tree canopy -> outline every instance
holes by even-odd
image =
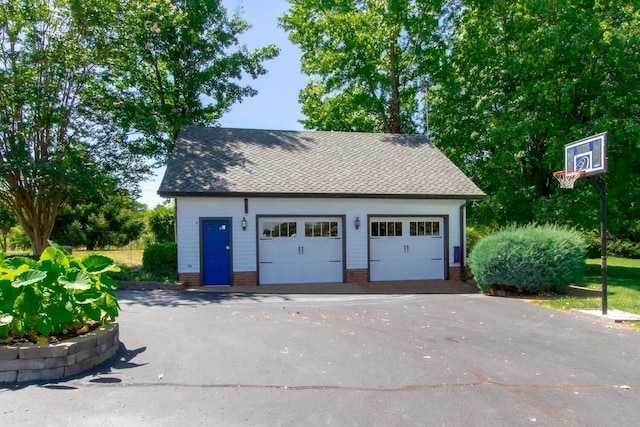
[[[128,0],[123,15],[123,31],[115,58],[111,84],[107,85],[107,96],[118,108],[112,112],[123,130],[135,133],[140,150],[163,162],[167,160],[180,129],[187,125],[216,125],[219,119],[234,104],[258,93],[249,84],[240,84],[243,78],[256,78],[266,73],[263,62],[278,55],[279,49],[271,44],[251,51],[238,41],[238,36],[251,27],[238,13],[229,16],[219,0]]]
[[[213,124],[232,104],[256,93],[250,86],[237,83],[245,76],[256,77],[267,72],[261,63],[279,52],[272,46],[250,51],[238,43],[237,36],[249,27],[237,14],[229,18],[218,0],[14,0],[0,3],[0,187],[0,202],[11,210],[30,239],[36,256],[46,247],[57,216],[69,198],[81,193],[87,185],[115,184],[108,191],[123,189],[135,192],[138,183],[148,169],[145,159],[166,160],[179,129],[186,124]]]
[[[640,171],[633,162],[640,152],[640,4],[629,0],[488,1],[334,0],[323,1],[289,0],[291,8],[279,22],[302,51],[302,71],[309,75],[309,82],[300,95],[306,129],[388,132],[427,132],[442,150],[488,194],[485,200],[472,206],[469,217],[471,224],[495,226],[532,221],[562,223],[589,230],[598,228],[598,192],[589,188],[589,180],[579,180],[575,191],[561,190],[551,172],[563,169],[564,144],[607,130],[610,172],[606,175],[609,197],[609,227],[612,232],[640,242]]]
[[[638,228],[639,211],[635,204],[640,175],[632,160],[640,154],[640,76],[638,66],[640,59],[640,16],[638,3],[627,1],[562,0],[553,2],[467,1],[455,28],[450,50],[434,93],[432,121],[436,135],[436,143],[486,191],[488,197],[475,211],[471,218],[482,223],[505,224],[513,221],[523,223],[533,220],[567,223],[589,229],[597,229],[599,204],[597,192],[588,189],[587,180],[581,180],[573,192],[559,189],[551,173],[564,167],[564,144],[603,131],[609,131],[609,188],[611,205],[610,229],[616,233]]]
[[[77,199],[72,199],[61,209],[51,236],[55,242],[74,247],[84,247],[89,250],[100,248],[124,246],[141,237],[145,229],[144,212],[144,205],[137,202],[124,191],[111,191],[107,192],[88,192]]]
[[[107,0],[92,2],[25,0],[0,3],[0,98],[2,106],[0,110],[0,198],[3,204],[11,210],[31,240],[34,253],[39,254],[45,247],[58,212],[71,193],[81,191],[82,185],[105,173],[94,151],[96,145],[89,142],[94,124],[86,112],[95,109],[93,89],[109,51],[113,35],[109,28],[109,16],[114,16],[116,4]],[[98,9],[107,14],[104,19],[98,16]]]
[[[302,122],[305,128],[321,130],[366,131],[397,133],[414,133],[422,129],[423,97],[433,72],[444,51],[439,24],[443,0],[336,0],[328,1],[288,0],[292,7],[280,20],[280,24],[289,34],[290,40],[302,49],[301,69],[310,76],[310,81],[300,94],[301,110],[307,116]]]

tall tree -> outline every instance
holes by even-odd
[[[112,79],[105,87],[109,99],[119,108],[112,113],[125,130],[137,135],[140,150],[163,162],[167,160],[179,131],[186,125],[216,125],[218,120],[234,104],[258,93],[251,86],[240,84],[243,77],[255,78],[266,73],[263,62],[278,55],[279,49],[272,45],[250,51],[246,46],[239,44],[238,36],[251,27],[237,12],[229,16],[219,0],[127,0],[128,5],[123,14],[123,32]]]
[[[38,255],[46,247],[60,209],[88,185],[107,182],[114,177],[120,177],[119,186],[134,190],[148,167],[141,163],[142,156],[164,160],[180,127],[189,124],[213,124],[234,103],[256,93],[252,88],[236,83],[246,74],[256,77],[265,72],[261,62],[278,53],[273,46],[251,52],[237,44],[236,36],[249,25],[237,16],[228,19],[218,0],[13,0],[0,2],[0,201],[12,211],[31,241],[34,254]]]
[[[354,131],[372,131],[392,133],[411,133],[423,130],[422,105],[423,95],[430,84],[430,78],[443,52],[442,35],[439,30],[439,20],[442,16],[443,0],[331,0],[327,1],[289,0],[291,8],[280,20],[280,24],[289,34],[290,40],[299,46],[303,53],[301,61],[302,71],[312,77],[300,94],[302,110],[306,117],[302,122],[307,129]]]
[[[610,223],[613,229],[622,229],[621,218],[638,218],[638,208],[631,203],[638,198],[638,169],[630,160],[639,156],[640,124],[640,77],[637,65],[640,61],[640,5],[631,1],[560,0],[551,2],[539,0],[514,2],[503,0],[489,2],[468,0],[464,4],[445,66],[436,86],[432,121],[436,135],[436,143],[486,191],[489,197],[472,212],[471,218],[486,223],[527,222],[531,220],[565,222],[589,228],[597,227],[598,196],[595,191],[583,190],[586,180],[578,183],[579,191],[560,191],[551,173],[563,168],[564,144],[598,132],[609,131],[609,155],[611,172],[608,177],[610,193],[619,195],[612,212],[619,211]]]
[[[109,17],[115,15],[117,4],[109,0],[74,1],[70,0],[14,0],[0,3],[0,139],[0,201],[11,210],[31,241],[33,252],[38,255],[46,247],[57,214],[69,196],[104,171],[98,164],[99,155],[105,152],[96,144],[88,143],[93,125],[82,113],[94,109],[93,87],[100,74],[100,65],[105,63],[113,33],[110,28]]]

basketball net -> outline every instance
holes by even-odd
[[[561,188],[570,189],[574,188],[575,181],[580,178],[586,176],[585,172],[581,170],[574,171],[572,170],[563,170],[559,171],[553,172],[554,177],[558,180]]]

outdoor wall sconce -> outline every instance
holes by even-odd
[[[355,221],[355,229],[358,230],[359,230],[361,223],[359,217],[357,217]]]
[[[246,218],[243,217],[242,221],[241,222],[241,226],[243,231],[247,229],[247,223]]]

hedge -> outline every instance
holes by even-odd
[[[581,280],[584,271],[586,250],[584,241],[576,232],[556,226],[531,224],[526,226],[512,226],[484,238],[479,241],[469,255],[469,266],[472,274],[482,292],[488,292],[491,286],[502,286],[510,288],[516,292],[530,294],[567,293],[570,285]]]
[[[177,244],[172,242],[167,242],[165,243],[152,244],[145,249],[143,253],[143,269],[147,272],[156,276],[167,276],[172,277],[176,275],[177,267]]]

